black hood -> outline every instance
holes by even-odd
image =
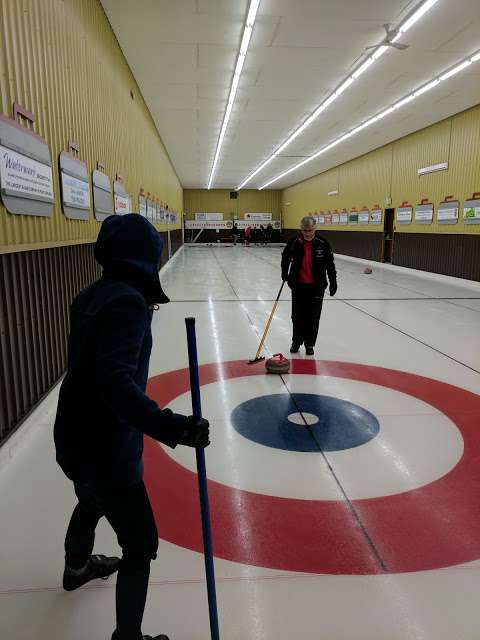
[[[102,225],[96,242],[94,254],[96,259],[103,268],[103,273],[105,277],[121,280],[133,285],[142,293],[148,304],[162,304],[170,301],[161,288],[159,276],[160,260],[163,247],[163,241],[160,235],[151,223],[145,218],[138,214],[127,214],[125,215],[113,215],[106,218]]]

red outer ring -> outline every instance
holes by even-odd
[[[361,527],[347,502],[307,500],[274,497],[233,488],[215,481],[209,481],[209,491],[215,556],[231,561],[282,570],[336,574],[377,574],[385,571],[380,562],[381,558],[388,572],[405,572],[435,569],[476,560],[480,555],[480,395],[436,380],[404,372],[362,364],[293,359],[291,373],[330,376],[358,380],[390,388],[422,400],[442,412],[456,424],[464,439],[464,453],[457,465],[440,479],[414,490],[394,495],[353,501],[353,506],[361,521]],[[161,539],[201,553],[202,546],[196,474],[174,461],[158,444],[147,438],[145,445],[145,476]],[[149,381],[149,393],[162,407],[189,390],[188,368],[157,375]],[[264,363],[251,366],[242,361],[205,364],[200,367],[200,380],[203,385],[226,379],[264,374]]]

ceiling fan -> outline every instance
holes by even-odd
[[[409,45],[398,42],[393,42],[393,39],[399,34],[399,30],[394,28],[389,24],[383,24],[384,28],[386,32],[386,37],[379,44],[372,46],[366,47],[366,50],[375,49],[380,46],[390,46],[395,48],[399,50],[403,50],[408,49]]]

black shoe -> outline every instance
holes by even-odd
[[[290,353],[298,353],[300,347],[301,346],[297,344],[293,342],[292,342],[290,349]]]
[[[82,586],[92,580],[100,578],[105,579],[109,576],[117,571],[119,567],[120,558],[116,557],[107,557],[103,555],[91,555],[85,568],[81,573],[76,572],[66,566],[63,577],[63,588],[67,591],[72,591]]]
[[[310,346],[306,346],[306,355],[314,355],[314,348]]]
[[[142,636],[143,640],[169,640],[168,636],[164,635],[165,634],[161,634],[154,637],[149,635],[144,635]],[[111,640],[117,640],[118,638],[116,631],[115,631],[113,635]]]

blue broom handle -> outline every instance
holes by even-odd
[[[211,640],[220,640],[219,630],[213,557],[209,506],[204,448],[196,448],[197,471],[201,512],[204,552],[204,556],[206,577],[208,598]],[[195,324],[195,318],[185,318],[189,362],[192,409],[194,417],[202,418],[198,363]]]

